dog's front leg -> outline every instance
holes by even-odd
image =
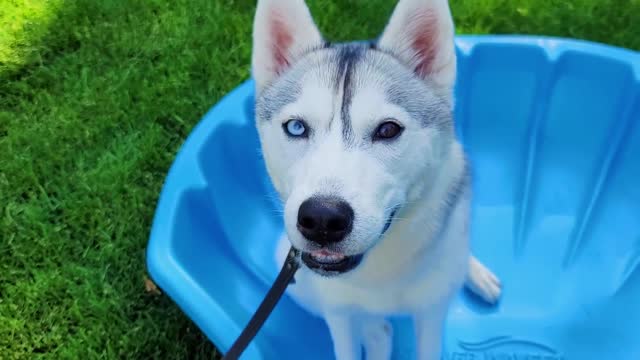
[[[357,322],[353,315],[341,312],[339,313],[325,315],[325,320],[329,329],[332,339],[334,348],[334,352],[336,360],[361,360],[362,356],[360,333]]]
[[[393,343],[393,328],[391,323],[383,317],[373,315],[375,316],[365,316],[361,322],[362,340],[363,347],[364,347],[367,360],[387,360],[391,359]]]
[[[437,309],[429,309],[428,311],[420,312],[414,315],[414,323],[416,340],[417,342],[416,346],[417,360],[440,360],[442,352],[442,332],[446,315],[446,308],[439,308]]]

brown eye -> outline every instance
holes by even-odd
[[[392,139],[398,136],[402,132],[403,128],[395,122],[387,121],[389,122],[385,122],[378,126],[375,133],[374,132],[373,140],[385,140]]]

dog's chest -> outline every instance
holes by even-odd
[[[394,314],[407,314],[432,305],[441,303],[445,299],[450,296],[452,290],[456,288],[461,277],[452,273],[453,269],[443,271],[433,271],[416,278],[398,278],[393,281],[381,282],[366,286],[345,280],[319,278],[313,274],[303,270],[297,275],[296,292],[305,294],[307,306],[313,304],[314,312],[323,312],[338,309],[351,309],[368,313],[389,315]]]

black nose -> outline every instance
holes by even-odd
[[[351,230],[354,217],[354,212],[350,205],[344,201],[335,197],[317,196],[305,200],[301,205],[298,212],[297,227],[304,237],[320,245],[326,245],[341,241],[348,235]]]

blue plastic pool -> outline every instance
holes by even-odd
[[[445,326],[445,360],[489,359],[511,360],[640,359],[640,53],[576,40],[511,36],[459,36],[457,42],[459,69],[456,96],[457,129],[473,163],[475,175],[471,247],[477,256],[500,276],[505,287],[500,305],[490,308],[463,290],[453,305]],[[219,349],[226,352],[254,312],[278,272],[272,255],[283,228],[275,196],[262,165],[257,135],[253,123],[253,82],[249,79],[211,109],[188,137],[172,165],[161,193],[148,246],[147,261],[152,278],[204,332]],[[285,295],[242,359],[333,359],[330,336],[322,320],[310,316]],[[412,332],[407,319],[396,318],[394,359],[413,359]]]

